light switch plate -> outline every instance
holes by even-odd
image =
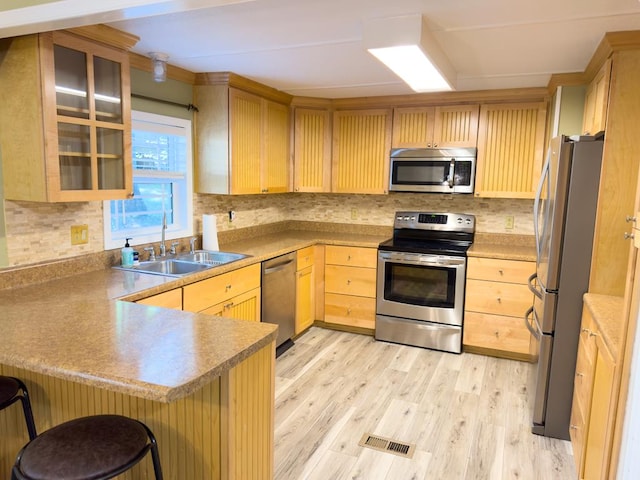
[[[81,225],[71,225],[71,245],[75,245],[86,244],[88,243],[88,224],[83,224]]]

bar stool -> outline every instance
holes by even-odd
[[[150,450],[156,480],[163,479],[156,440],[150,429],[140,421],[118,415],[96,415],[75,419],[58,425],[46,431],[30,442],[19,452],[12,471],[12,480],[105,480],[110,479],[128,470],[138,463]]]
[[[0,376],[0,411],[16,402],[21,401],[30,441],[36,438],[37,434],[32,412],[28,391],[24,383],[17,378],[5,376]]]

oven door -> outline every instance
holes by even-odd
[[[378,251],[377,285],[377,314],[452,325],[461,326],[463,316],[466,267],[466,258],[462,257],[400,252]]]

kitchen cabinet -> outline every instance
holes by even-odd
[[[476,147],[477,143],[479,109],[479,105],[460,105],[458,106],[415,107],[394,108],[393,115],[392,148],[426,148],[449,147]]]
[[[535,262],[475,257],[469,257],[467,268],[463,345],[465,351],[488,354],[501,357],[530,360],[530,352],[529,348],[531,337],[522,319],[526,311],[533,303],[533,297],[527,286],[527,279],[535,270]]]
[[[213,315],[245,319],[243,320],[260,321],[260,263],[206,279],[183,287],[183,307],[184,311],[201,312]]]
[[[329,246],[325,246],[325,323],[367,329],[372,331],[375,327],[377,249],[340,246]]]
[[[124,199],[132,196],[130,87],[128,51],[122,48],[101,43],[67,31],[56,31],[1,40],[0,51],[3,59],[0,71],[0,90],[11,93],[3,95],[3,113],[0,119],[0,140],[4,178],[4,197],[13,200],[45,202],[62,202]],[[107,33],[120,45],[120,40],[131,47],[135,42],[133,38],[105,26]]]
[[[173,309],[182,310],[182,288],[177,288],[172,290],[151,296],[137,301],[136,303]]]
[[[609,460],[612,441],[614,416],[614,381],[616,370],[616,362],[604,341],[600,331],[589,310],[585,307],[583,312],[576,368],[571,416],[570,435],[579,479],[586,480],[608,478]]]
[[[388,192],[389,174],[389,155],[391,143],[391,132],[392,116],[391,109],[366,109],[362,110],[346,110],[334,112],[333,123],[332,192],[339,193],[383,194]]]
[[[327,109],[296,108],[294,114],[294,192],[330,192],[331,186],[331,112]]]
[[[195,100],[199,106],[196,124],[197,147],[195,188],[198,193],[223,194],[242,194],[279,193],[289,191],[289,147],[290,141],[289,110],[288,106],[227,85],[196,85],[194,89]]]
[[[605,130],[611,73],[611,59],[607,59],[588,86],[586,92],[582,131],[586,134],[594,134],[599,132]]]
[[[543,162],[547,106],[545,102],[533,102],[535,103],[485,104],[481,106],[480,111],[476,173],[475,196],[481,197],[512,198],[534,198]]]
[[[295,334],[297,335],[312,325],[315,319],[315,271],[314,267],[315,247],[311,246],[297,251],[296,280],[296,301]]]

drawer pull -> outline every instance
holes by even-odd
[[[498,270],[498,271],[501,276],[504,275],[504,271],[501,269]]]
[[[347,261],[350,261],[351,259],[351,255],[348,255],[347,257]]]
[[[589,334],[590,337],[595,337],[599,335],[596,332],[590,331]]]
[[[578,430],[578,426],[574,425],[570,425],[570,429],[574,430]]]
[[[497,297],[497,302],[500,303],[501,303],[501,297]]]
[[[227,285],[226,284],[225,290],[227,291],[231,290],[232,286],[231,284]]]
[[[350,285],[351,284],[351,280],[349,278],[347,281],[347,285]]]
[[[577,372],[576,375],[576,377],[584,377],[584,374],[580,372]]]
[[[589,334],[591,333],[589,329],[585,328],[582,328],[581,331],[582,333]]]
[[[234,306],[234,302],[229,302],[231,303],[226,304],[224,307],[225,310],[229,310],[230,309]]]
[[[351,313],[351,309],[349,308],[347,308],[347,315],[350,315]]]
[[[495,331],[494,334],[496,338],[499,338],[499,331]]]

